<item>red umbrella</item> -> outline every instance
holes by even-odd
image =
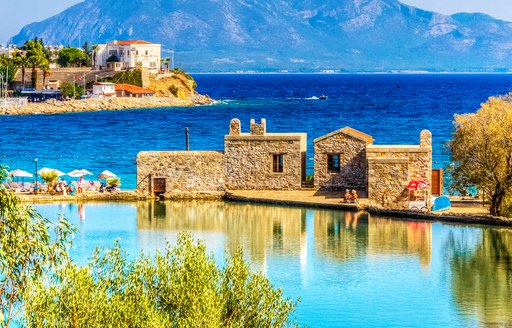
[[[407,188],[409,189],[416,190],[419,188],[426,188],[430,186],[430,184],[424,180],[411,180],[408,184]]]

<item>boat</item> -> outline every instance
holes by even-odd
[[[321,95],[319,98],[319,99],[324,100],[328,99],[328,96],[324,95]]]

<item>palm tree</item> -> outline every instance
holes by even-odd
[[[32,67],[32,84],[34,88],[37,88],[37,78],[38,68],[50,64],[46,56],[43,45],[37,37],[32,40],[27,40],[24,45],[22,49],[26,50],[26,55],[28,66]]]
[[[27,63],[27,58],[24,53],[17,51],[12,55],[13,60],[16,64],[17,66],[21,68],[21,72],[22,86],[23,88],[25,85],[25,79]]]
[[[170,59],[171,58],[167,57],[165,59],[166,66],[166,70],[169,71],[169,65]]]
[[[46,83],[46,79],[50,74],[51,76],[51,70],[49,64],[50,63],[45,63],[40,66],[41,70],[42,68],[43,76],[43,88],[45,87]]]

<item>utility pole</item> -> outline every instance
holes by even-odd
[[[188,127],[185,128],[186,140],[186,151],[189,151],[190,150],[189,143],[189,131]]]

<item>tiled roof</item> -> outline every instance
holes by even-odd
[[[150,44],[152,43],[142,40],[122,40],[120,41],[118,40],[113,43],[115,43],[121,45],[144,44]]]
[[[119,91],[124,91],[128,92],[132,94],[146,94],[151,93],[149,94],[154,94],[154,92],[152,90],[129,84],[116,84],[115,87],[116,92]]]
[[[326,139],[337,134],[341,133],[345,134],[362,141],[366,142],[366,144],[371,144],[374,140],[371,136],[364,133],[360,131],[354,129],[347,126],[347,127],[342,128],[315,139],[314,142],[315,143],[322,140]]]

